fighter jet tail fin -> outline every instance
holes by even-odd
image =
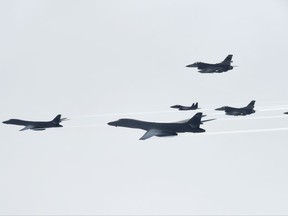
[[[232,56],[231,54],[227,56],[224,60],[223,62],[222,60],[222,64],[229,65],[231,65],[232,61],[233,54]]]
[[[194,128],[199,128],[200,124],[201,124],[202,112],[199,112],[195,114],[188,122],[189,125]]]
[[[252,100],[247,106],[248,109],[254,109],[254,106],[256,101],[254,100]]]

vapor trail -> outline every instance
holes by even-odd
[[[215,119],[216,121],[237,120],[250,120],[265,119],[282,118],[288,118],[288,116],[286,115],[283,115],[279,116],[271,116],[255,117],[243,117],[227,118]],[[65,126],[65,128],[79,128],[96,127],[100,127],[107,126],[107,124],[89,124],[85,125],[79,125],[69,126]],[[186,121],[190,120],[188,119],[184,120],[183,121],[183,122]]]
[[[183,111],[173,110],[166,111],[168,110],[156,111],[145,111],[139,112],[121,113],[112,113],[98,114],[84,115],[74,116],[70,117],[71,119],[88,118],[107,117],[112,116],[121,116],[138,115],[153,114],[172,113],[185,113],[193,115],[193,113],[198,112],[213,111],[216,109],[201,109],[197,110],[193,110],[192,112],[186,111],[187,112]],[[258,111],[265,111],[284,110],[288,110],[288,107],[276,107],[278,108],[260,109],[256,109],[256,113]],[[220,115],[224,113],[220,111],[216,112],[208,115]]]
[[[107,126],[107,124],[92,124],[88,125],[81,125],[67,126],[62,127],[64,128],[81,128],[96,127],[100,127]]]
[[[222,121],[229,120],[247,120],[262,119],[266,119],[281,118],[287,118],[288,116],[286,115],[282,115],[280,116],[270,116],[254,117],[245,117],[241,116],[243,117],[226,118],[220,118],[215,120],[218,120]]]
[[[283,131],[287,131],[288,129],[288,128],[272,128],[268,129],[258,129],[242,130],[229,131],[213,132],[198,133],[198,134],[196,133],[192,135],[196,135],[204,136],[208,135],[220,135],[231,134],[235,134],[240,133],[238,134],[245,133],[250,133],[267,132]]]

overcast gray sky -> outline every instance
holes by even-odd
[[[41,132],[29,131],[19,132],[20,127],[0,124],[0,215],[79,214],[93,215],[106,214],[209,215],[224,214],[255,214],[288,215],[288,141],[288,118],[282,113],[288,110],[287,92],[288,32],[288,0],[235,1],[191,0],[105,0],[99,1],[0,1],[0,71],[1,121],[13,118],[32,120],[51,120],[59,113],[72,120],[63,123],[64,127]],[[201,125],[207,132],[201,135],[188,133],[171,138],[152,138],[145,141],[138,141],[145,131],[111,127],[105,123],[122,118],[131,118],[154,121],[171,122],[191,118],[196,112],[179,112],[171,110],[170,106],[176,104],[188,105],[198,101],[204,114],[217,120]],[[215,63],[223,60],[229,54],[233,54],[233,64],[239,66],[226,73],[218,74],[201,74],[185,65],[200,61]],[[256,114],[244,117],[229,117],[212,109],[225,105],[240,107],[248,104],[252,100],[256,100]]]

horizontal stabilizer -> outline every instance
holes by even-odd
[[[201,120],[201,124],[203,124],[205,122],[216,120],[216,118],[213,119]]]

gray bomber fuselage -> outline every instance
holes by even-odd
[[[119,127],[124,127],[140,129],[148,131],[148,130],[153,129],[163,130],[163,131],[179,133],[190,132],[205,132],[205,130],[195,125],[194,127],[188,123],[165,123],[149,122],[132,119],[120,119],[118,120],[113,122],[109,122],[108,125]]]
[[[59,124],[55,123],[51,122],[53,121],[46,121],[48,122],[42,121],[29,121],[17,119],[12,119],[2,122],[6,124],[11,124],[15,125],[24,126],[33,125],[33,128],[43,128],[60,127],[64,127],[58,123]]]
[[[139,129],[146,130],[146,133],[139,139],[141,140],[145,140],[154,136],[162,137],[167,136],[173,136],[178,135],[178,133],[192,132],[196,133],[205,132],[205,130],[199,127],[202,122],[210,121],[214,119],[205,120],[201,121],[201,119],[203,116],[201,112],[198,112],[200,113],[196,113],[190,120],[182,121],[183,122],[168,123],[163,123],[151,122],[143,121],[132,119],[120,119],[116,121],[110,122],[107,124],[111,126],[134,128]]]
[[[62,119],[61,120],[61,115],[59,114],[51,121],[29,121],[18,119],[12,119],[5,121],[2,122],[5,124],[10,124],[14,125],[25,126],[21,131],[30,129],[33,130],[39,131],[41,130],[45,130],[46,128],[59,127],[64,127],[59,123],[64,120],[68,120],[66,118]]]

